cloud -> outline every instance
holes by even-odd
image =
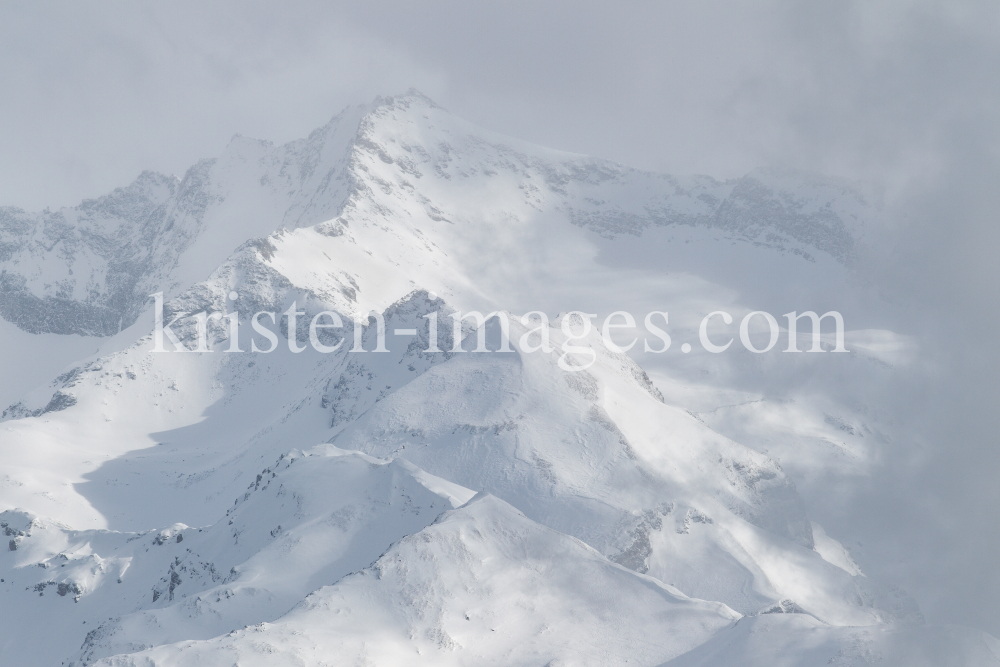
[[[72,204],[125,184],[145,168],[180,174],[197,159],[216,155],[235,132],[281,142],[305,135],[344,107],[415,86],[457,114],[488,128],[554,147],[668,172],[737,176],[759,165],[785,165],[856,179],[882,193],[886,224],[864,270],[892,303],[904,329],[922,336],[937,371],[898,391],[896,414],[906,418],[902,431],[911,439],[892,451],[871,492],[858,495],[858,516],[872,516],[863,530],[885,537],[885,563],[908,559],[899,569],[937,605],[938,615],[1000,630],[991,617],[1000,587],[993,563],[999,519],[995,494],[998,357],[992,338],[1000,327],[998,188],[1000,176],[1000,34],[1000,5],[920,2],[702,2],[503,2],[227,2],[120,2],[5,3],[0,13],[0,204],[36,209]],[[918,440],[926,444],[921,466],[912,466]]]
[[[915,172],[937,169],[947,127],[996,108],[996,69],[995,10],[985,5],[978,14],[930,4],[806,3],[631,3],[626,7],[592,2],[418,3],[375,1],[362,3],[169,3],[67,3],[9,6],[0,33],[3,126],[0,135],[8,157],[0,163],[0,201],[33,207],[74,202],[82,194],[97,195],[147,167],[179,172],[199,157],[215,154],[235,131],[280,142],[305,134],[345,106],[416,86],[456,113],[491,129],[562,149],[608,157],[636,166],[676,172],[736,176],[762,164],[783,164],[888,182],[895,189]]]

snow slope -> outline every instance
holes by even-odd
[[[368,568],[314,593],[278,622],[257,625],[214,640],[170,645],[97,663],[105,665],[199,665],[212,660],[252,665],[289,664],[365,664],[518,665],[558,664],[599,665],[648,664],[683,653],[730,624],[739,616],[721,604],[690,599],[675,589],[611,563],[580,542],[535,524],[505,503],[481,493],[462,508],[445,513],[436,523],[398,542]]]
[[[986,664],[993,640],[970,631],[927,630],[915,601],[889,582],[870,577],[864,554],[845,547],[850,528],[837,502],[893,442],[893,423],[879,407],[900,368],[917,365],[914,343],[879,314],[878,300],[851,269],[877,212],[849,185],[787,172],[760,171],[730,182],[660,175],[526,144],[473,127],[415,92],[346,111],[307,138],[281,147],[237,137],[218,160],[201,162],[181,180],[150,174],[104,198],[53,214],[0,210],[0,306],[5,372],[27,371],[10,385],[0,428],[0,507],[11,548],[0,559],[6,625],[0,652],[25,664],[203,664],[209,661],[507,664],[732,664],[737,654],[809,665],[818,656],[903,660],[912,636],[964,664]],[[711,310],[784,312],[837,307],[853,315],[848,355],[681,354],[680,342],[697,343],[698,321]],[[595,360],[585,372],[560,368],[563,311],[670,310],[671,349],[661,354],[610,352],[595,333],[574,342],[573,364]],[[514,342],[535,326],[520,313],[548,312],[552,353],[499,352],[499,318],[487,325],[488,353],[453,351],[452,311],[502,311]],[[194,319],[173,325],[187,351],[153,353],[149,294],[164,292],[165,321],[201,312],[238,313],[238,340],[217,320],[208,326],[208,351],[198,352]],[[338,313],[344,324],[335,353],[293,352],[288,339],[308,340],[308,320],[322,310]],[[273,351],[249,327],[255,311],[284,312],[294,304],[300,313],[296,331],[279,315]],[[388,351],[377,352],[373,311],[384,319]],[[427,315],[438,313],[437,352],[431,352]],[[458,337],[470,351],[478,336],[466,320]]]
[[[963,665],[995,665],[1000,663],[1000,642],[986,633],[956,626],[938,627],[932,626],[904,627],[882,626],[854,627],[830,627],[802,614],[780,614],[776,613],[745,619],[688,653],[666,663],[661,667],[703,667],[721,665],[739,665],[749,667],[806,667],[814,665],[834,665],[838,667],[863,667],[878,665],[888,667],[947,667]]]
[[[185,639],[204,639],[281,615],[313,590],[368,565],[396,540],[422,529],[448,508],[462,505],[474,492],[433,477],[402,461],[387,462],[325,446],[320,453],[307,454],[294,450],[263,470],[218,522],[200,529],[177,523],[163,529],[131,533],[101,530],[80,531],[21,512],[7,510],[0,520],[14,547],[1,603],[6,611],[4,655],[23,664],[52,664],[80,649],[79,658],[84,664],[99,657]],[[40,617],[17,611],[46,604],[48,614],[62,619],[63,630],[41,645],[23,641]]]

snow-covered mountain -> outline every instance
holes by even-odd
[[[679,178],[639,171],[601,160],[551,151],[488,133],[457,119],[419,95],[413,94],[345,111],[303,140],[281,146],[236,136],[219,159],[201,161],[180,179],[146,171],[131,185],[71,209],[33,214],[10,208],[0,209],[0,316],[28,332],[109,336],[134,323],[153,291],[177,295],[224,262],[240,243],[280,230],[308,230],[334,237],[346,232],[349,239],[364,245],[373,234],[391,247],[379,248],[407,282],[424,283],[433,276],[409,273],[447,252],[450,267],[438,271],[478,272],[500,257],[475,257],[485,238],[523,251],[525,240],[539,234],[537,218],[553,214],[606,236],[641,233],[650,226],[704,228],[722,236],[812,257],[820,252],[848,263],[864,233],[867,211],[863,197],[843,185],[767,170],[725,183],[705,177]],[[449,245],[438,248],[422,237],[421,227]],[[391,230],[364,224],[376,218],[392,221]],[[347,297],[357,289],[344,279],[336,282]],[[462,227],[441,237],[441,222]],[[411,256],[411,263],[398,264],[400,254]],[[523,268],[507,264],[492,271]],[[293,236],[291,244],[310,240]]]
[[[851,186],[806,175],[765,169],[730,182],[655,174],[526,144],[472,126],[415,92],[346,110],[306,139],[279,147],[237,136],[219,159],[198,163],[181,179],[144,172],[134,184],[72,209],[36,214],[0,208],[0,333],[3,337],[0,522],[10,544],[0,563],[3,660],[25,664],[578,664],[935,664],[933,655],[954,655],[954,664],[1000,664],[1000,644],[986,634],[926,626],[916,602],[891,582],[865,576],[864,554],[851,552],[832,491],[859,480],[893,438],[893,423],[878,402],[883,386],[914,358],[914,342],[877,319],[874,295],[853,270],[878,210]],[[833,309],[854,314],[846,354],[680,353],[706,313]],[[599,331],[568,341],[573,309],[592,313],[669,311],[670,350],[647,353],[641,339],[628,355],[608,348]],[[294,352],[289,343],[310,339],[309,320],[324,311],[338,314],[346,328],[323,341],[337,350]],[[163,292],[163,316],[187,351],[154,352],[152,294]],[[546,331],[552,351],[501,350],[504,319],[512,342]],[[471,320],[453,332],[451,313],[489,311],[482,354]],[[250,325],[258,311],[275,312],[273,348]],[[566,371],[563,344],[594,362],[586,370]],[[531,310],[549,314],[548,325],[521,316]],[[200,324],[195,313],[236,313]]]

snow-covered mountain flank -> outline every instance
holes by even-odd
[[[793,172],[763,169],[731,181],[662,175],[531,145],[476,128],[414,92],[346,110],[307,138],[281,146],[236,136],[220,158],[197,163],[181,179],[147,172],[125,188],[70,209],[37,213],[0,208],[0,408],[0,527],[9,543],[0,560],[0,651],[4,664],[125,665],[442,665],[1000,665],[1000,642],[980,631],[927,625],[915,601],[852,538],[844,501],[895,441],[894,420],[881,401],[896,374],[914,365],[916,342],[878,319],[875,295],[854,270],[878,210],[851,185]],[[748,312],[844,311],[847,354],[756,354],[740,346],[739,323]],[[616,350],[598,323],[613,311],[662,312],[661,334]],[[698,347],[699,322],[718,309],[732,314],[733,326],[704,333],[737,340],[725,355]],[[591,332],[575,336],[573,310],[598,315]],[[450,317],[472,310],[489,313],[483,325]],[[343,327],[320,337],[314,325],[323,317]],[[763,349],[767,328],[745,333]]]

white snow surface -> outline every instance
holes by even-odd
[[[797,173],[762,170],[733,181],[660,175],[526,144],[474,127],[414,92],[345,111],[306,139],[279,147],[238,136],[219,159],[200,163],[180,180],[148,173],[107,198],[50,215],[2,210],[0,233],[0,322],[3,416],[0,422],[0,527],[9,546],[0,554],[0,654],[3,664],[42,665],[362,665],[1000,665],[998,641],[976,630],[926,625],[915,601],[891,582],[869,577],[863,549],[854,547],[837,498],[871,469],[895,435],[879,400],[897,372],[920,367],[915,340],[876,316],[878,299],[851,270],[878,210],[848,185]],[[834,309],[850,313],[847,354],[681,354],[706,313]],[[579,341],[570,361],[595,360],[584,372],[560,369],[563,312],[670,311],[671,348],[663,354],[608,351],[596,330]],[[251,353],[250,315],[260,310],[285,311],[294,301],[300,311],[298,339],[307,339],[309,318],[322,311],[338,312],[345,325],[341,347],[330,354],[290,352],[285,330],[272,353]],[[209,325],[210,352],[153,353],[149,294],[164,292],[168,322],[181,313],[237,312],[241,353],[231,353],[225,324]],[[485,325],[488,353],[453,352],[451,311],[501,311]],[[547,312],[553,352],[498,352],[502,316],[514,342],[537,326],[521,314]],[[388,353],[373,352],[377,331],[369,312],[384,316]],[[428,314],[438,312],[438,353],[429,352]],[[467,319],[459,336],[464,351],[476,348],[477,334]],[[196,326],[188,319],[173,327],[191,350]],[[363,327],[362,352],[351,351],[355,321]]]

